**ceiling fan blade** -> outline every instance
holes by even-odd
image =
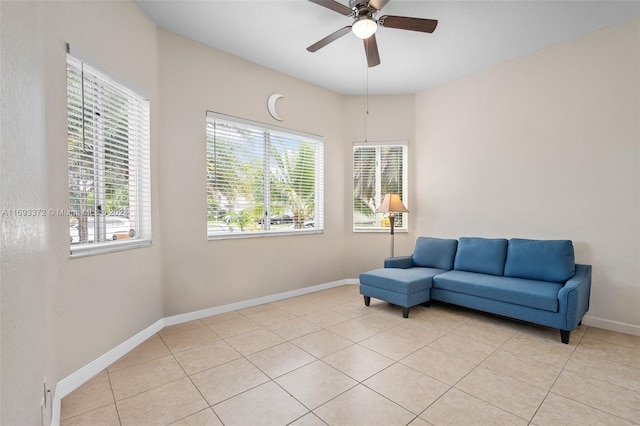
[[[346,6],[333,0],[308,0],[311,2],[327,8],[344,15],[349,16],[353,14],[353,10]]]
[[[351,26],[347,26],[338,30],[308,47],[306,48],[310,52],[314,52],[325,46],[330,43],[345,35],[351,31]]]
[[[379,18],[378,23],[385,28],[392,28],[432,33],[436,28],[438,21],[436,20],[419,18],[395,16],[390,16],[386,15]]]
[[[363,40],[364,44],[365,52],[367,59],[368,67],[374,67],[380,64],[379,50],[378,49],[375,34],[368,38]]]
[[[368,5],[377,11],[379,11],[390,1],[388,0],[370,0]]]

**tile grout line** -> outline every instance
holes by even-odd
[[[564,371],[571,358],[582,341],[582,339],[588,330],[588,326],[586,326],[585,333],[583,333],[568,357],[563,364],[562,367],[553,382],[546,391],[545,395],[542,399],[531,418],[529,421],[529,424],[532,424],[533,420],[540,410],[550,393],[552,393],[552,389]]]
[[[109,387],[111,394],[113,398],[113,403],[116,410],[116,413],[118,417],[118,421],[120,425],[121,426],[122,426],[122,421],[118,407],[117,401],[116,401],[114,392],[113,391],[113,387],[111,381],[110,373],[109,372],[107,367],[105,370],[109,384]]]
[[[313,332],[306,333],[293,339],[288,339],[281,336],[285,341],[279,344],[247,355],[241,354],[244,359],[269,378],[269,381],[245,390],[222,401],[218,402],[218,404],[236,397],[252,390],[267,383],[272,383],[276,385],[307,410],[306,413],[293,420],[289,423],[292,423],[307,415],[312,414],[326,424],[326,422],[314,412],[314,410],[328,403],[359,384],[357,380],[355,385],[335,396],[314,409],[310,408],[284,388],[276,381],[277,378],[305,367],[314,362],[321,362],[331,368],[335,369],[339,373],[344,374],[318,357],[291,341],[318,331],[324,330],[337,336],[343,338],[345,338],[336,334],[327,329],[328,326],[322,327],[317,324],[311,323],[321,328]],[[288,343],[308,354],[314,358],[314,361],[298,367],[275,378],[274,379],[247,357],[250,355],[273,348],[273,347],[287,343]],[[304,320],[303,316],[296,315],[278,307],[273,308],[275,309],[279,309],[292,315],[299,319]],[[260,328],[268,330],[268,326],[264,326],[263,324],[259,324]],[[328,354],[325,357],[337,352],[346,348],[342,348]],[[249,316],[241,312],[239,313],[252,320]],[[319,309],[325,309],[317,305]],[[239,335],[245,333],[239,333],[233,336]],[[263,311],[259,311],[255,313],[265,312]],[[347,347],[352,347],[355,343]],[[213,405],[209,407],[213,409]],[[226,342],[225,338],[222,339]],[[275,325],[276,323],[269,325]]]
[[[579,340],[572,352],[565,362],[561,371],[551,387],[545,398],[551,393],[562,398],[567,399],[576,403],[618,418],[627,422],[636,423],[632,420],[624,417],[619,414],[604,409],[570,397],[565,395],[554,393],[552,391],[553,386],[558,380],[564,371],[572,356],[573,356],[586,335],[590,327],[586,326],[585,332],[581,335]],[[621,385],[587,375],[582,374],[578,372],[570,370],[566,370],[568,372],[579,376],[585,378],[604,382],[605,383],[628,390],[633,391],[633,389],[629,389]],[[600,357],[594,356],[600,360],[610,362],[610,361]],[[610,342],[599,340],[601,342],[611,344]],[[619,363],[623,366],[627,364]]]
[[[348,346],[329,353],[320,358],[309,352],[303,348],[297,345],[289,339],[285,339],[285,342],[280,344],[289,343],[313,357],[316,360],[287,372],[278,377],[285,375],[305,367],[314,362],[322,362],[323,364],[348,377],[355,381],[354,385],[334,396],[313,409],[310,408],[284,388],[275,380],[278,378],[272,378],[264,371],[260,367],[256,365],[247,358],[247,354],[242,356],[255,367],[268,377],[270,378],[270,382],[272,382],[300,404],[307,410],[307,413],[292,421],[293,422],[309,414],[312,414],[326,424],[326,422],[319,416],[315,412],[315,410],[329,403],[350,390],[360,385],[367,387],[369,389],[363,382],[356,379],[337,369],[333,366],[326,363],[323,359],[342,350],[346,349],[355,345],[362,347],[359,343],[335,333],[327,328],[341,324],[362,316],[362,314],[353,318],[350,318],[338,323],[322,327],[316,331],[321,331],[323,330],[341,338],[351,341],[351,345]],[[254,387],[229,398],[230,399],[264,384]],[[386,397],[376,392],[379,395],[404,409],[405,408],[400,406],[395,402],[390,400]],[[378,333],[374,334],[374,336],[382,333],[388,330],[382,330]],[[314,333],[312,332],[296,337],[297,338]],[[303,317],[293,314],[298,318],[304,320]],[[368,377],[364,380],[368,380],[371,377]],[[322,310],[326,308],[318,307]],[[262,350],[267,350],[271,348],[266,348]],[[313,324],[317,326],[319,324]],[[258,351],[257,353],[262,351]]]
[[[502,347],[518,333],[516,332],[496,348],[481,361],[476,364],[471,370],[460,378],[457,382],[450,386],[448,390],[442,394],[420,413],[417,415],[419,417],[438,401],[453,389],[480,400],[500,410],[516,416],[525,420],[525,419],[520,416],[481,398],[470,394],[460,389],[456,388],[457,385],[479,367],[485,361],[492,355],[496,353]],[[452,332],[468,322],[467,321],[450,330],[444,335],[434,341],[436,341]],[[430,348],[441,352],[443,352],[436,348]]]
[[[171,424],[186,418],[207,409],[211,409],[211,410],[218,420],[223,424],[222,421],[209,403],[205,396],[202,393],[202,392],[195,383],[190,375],[186,371],[182,365],[179,361],[175,356],[174,352],[170,349],[162,337],[163,336],[159,336],[171,354],[171,355],[175,361],[181,369],[202,398],[207,406],[207,407],[201,410],[191,413],[180,419],[178,419],[170,423]],[[203,323],[204,327],[208,328],[206,324]],[[211,331],[215,333],[212,329]],[[201,322],[201,320],[197,320]],[[217,333],[216,336],[221,337],[217,335]],[[198,345],[203,346],[204,345]]]

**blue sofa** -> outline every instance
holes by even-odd
[[[559,329],[562,342],[568,344],[571,332],[578,326],[589,307],[591,280],[591,265],[575,264],[573,243],[569,240],[492,239],[463,237],[458,240],[423,237],[418,237],[413,255],[385,259],[384,267],[360,274],[360,292],[364,297],[365,305],[369,305],[371,296],[403,307],[403,316],[407,318],[411,307],[421,304],[428,306],[431,299]]]

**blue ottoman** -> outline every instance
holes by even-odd
[[[364,297],[365,306],[369,306],[371,297],[385,301],[403,307],[403,317],[408,319],[409,308],[420,304],[429,305],[432,282],[433,277],[443,272],[443,270],[438,268],[418,267],[406,268],[408,269],[394,268],[383,268],[377,269],[360,274],[360,292]]]

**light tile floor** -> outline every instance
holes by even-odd
[[[359,425],[617,425],[640,424],[640,338],[581,325],[573,334],[570,345],[561,344],[558,331],[443,304],[413,308],[408,319],[402,319],[401,308],[373,299],[366,308],[355,284],[167,327],[62,400],[61,425]]]

